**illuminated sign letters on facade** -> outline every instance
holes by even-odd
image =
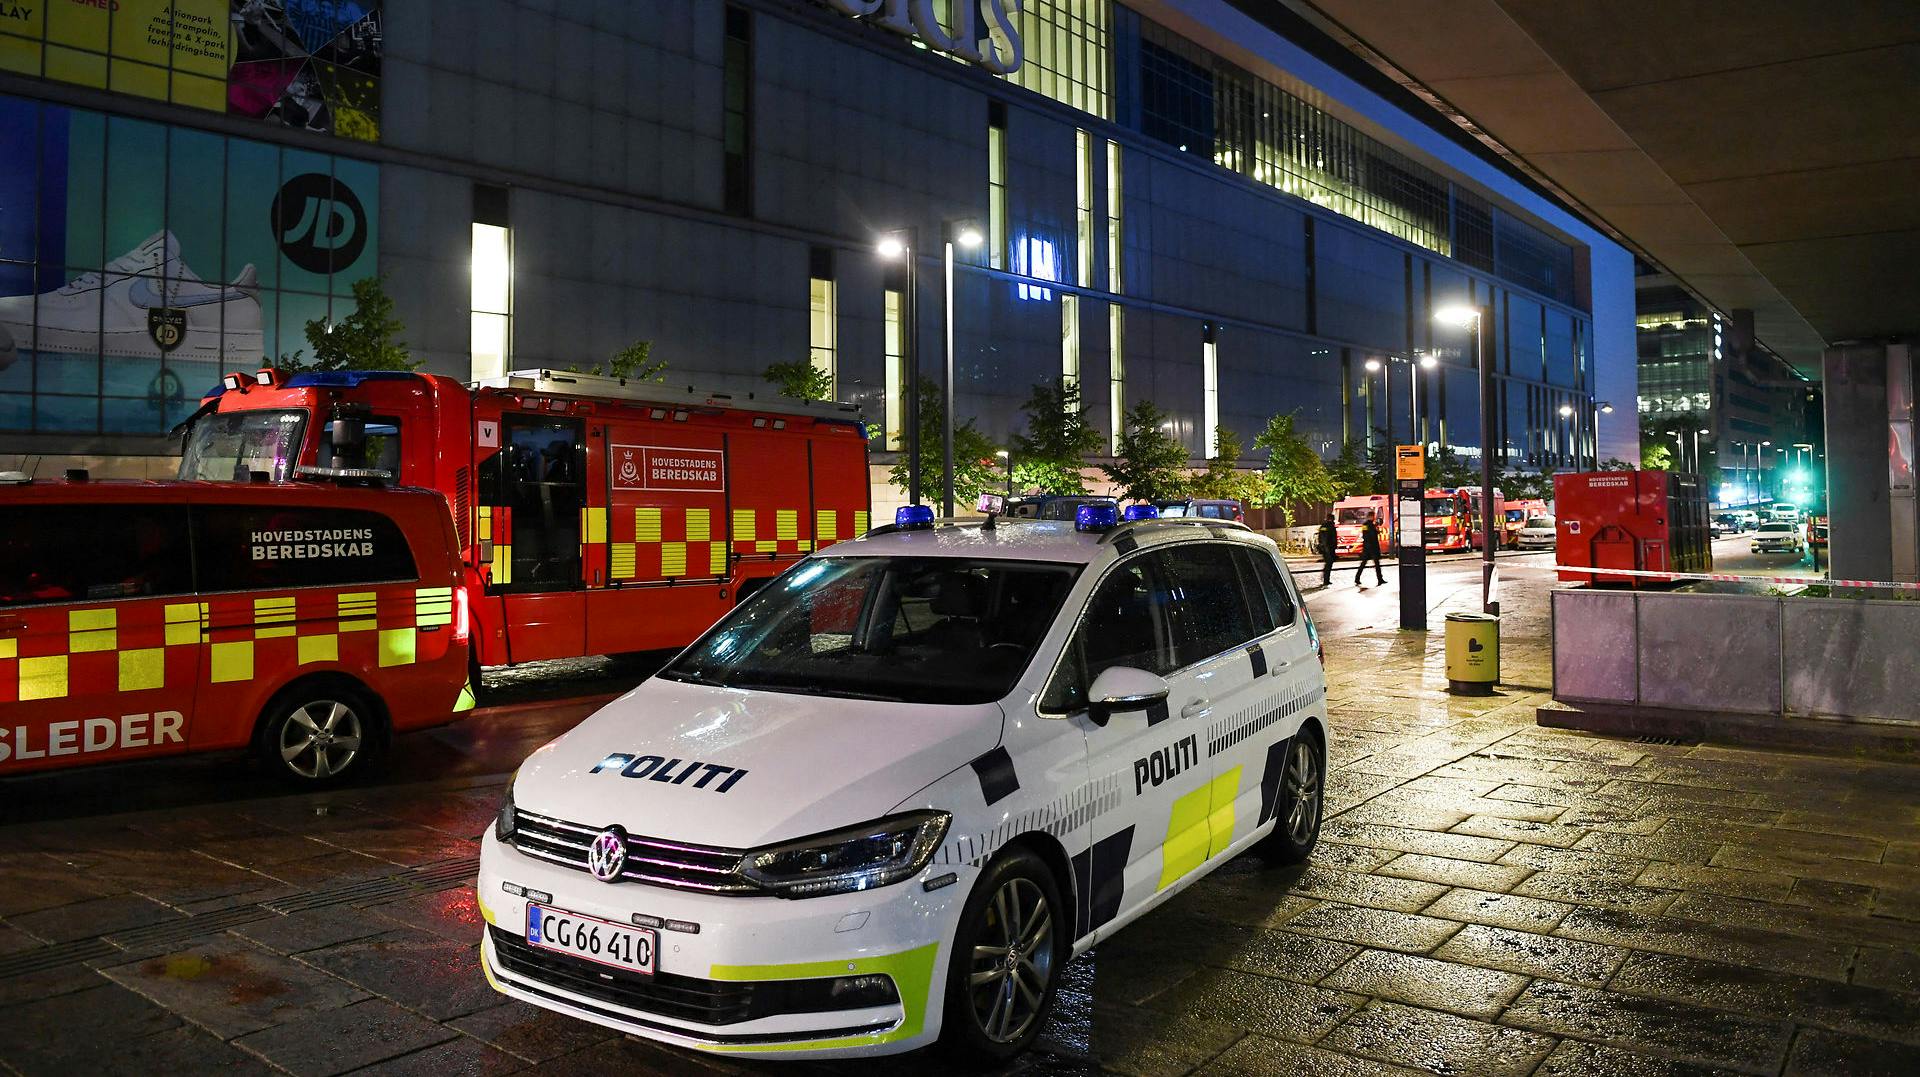
[[[998,74],[1009,74],[1020,66],[1023,58],[1022,45],[1013,17],[1020,11],[1021,0],[953,0],[953,27],[943,26],[934,9],[934,0],[826,0],[831,7],[847,15],[866,19],[903,36],[918,38],[934,50],[959,56]]]

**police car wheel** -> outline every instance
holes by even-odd
[[[304,785],[329,785],[364,769],[366,759],[374,754],[379,744],[377,721],[371,706],[359,694],[334,685],[323,685],[284,696],[272,707],[260,740],[261,755],[282,779]]]
[[[948,973],[943,1038],[951,1045],[981,1061],[1001,1062],[1022,1053],[1037,1038],[1053,1004],[1071,922],[1050,869],[1035,853],[1018,848],[996,860],[983,875],[963,909]]]
[[[1303,730],[1289,742],[1283,765],[1279,803],[1273,831],[1262,841],[1260,851],[1268,859],[1284,864],[1298,864],[1308,859],[1317,842],[1322,820],[1326,756],[1316,736]]]

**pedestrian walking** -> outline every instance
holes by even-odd
[[[1337,529],[1334,515],[1328,514],[1318,529],[1316,539],[1317,547],[1322,563],[1322,587],[1330,586],[1330,575],[1336,559],[1337,547]]]
[[[1385,581],[1382,569],[1382,556],[1381,539],[1376,516],[1370,513],[1362,529],[1360,560],[1355,579],[1356,586],[1360,586],[1365,568],[1370,560],[1374,568],[1378,585],[1384,585]]]

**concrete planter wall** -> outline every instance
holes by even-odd
[[[1552,592],[1554,696],[1555,701],[1733,714],[1856,719],[1920,724],[1920,602],[1569,589]]]

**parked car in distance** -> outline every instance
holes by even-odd
[[[1803,552],[1804,547],[1799,530],[1793,523],[1782,520],[1771,520],[1759,525],[1750,544],[1750,550],[1754,553],[1791,553],[1797,555]]]
[[[1828,517],[1824,515],[1809,517],[1806,526],[1806,532],[1805,541],[1810,548],[1826,548],[1829,544],[1829,532]]]
[[[1712,522],[1712,529],[1715,537],[1738,535],[1745,531],[1746,525],[1739,513],[1721,513],[1714,516]]]
[[[1553,516],[1536,514],[1528,517],[1517,533],[1517,546],[1522,549],[1532,549],[1553,548],[1557,541],[1556,521]]]
[[[1229,520],[1244,522],[1244,510],[1240,501],[1232,499],[1185,499],[1155,503],[1161,517],[1193,517]]]

